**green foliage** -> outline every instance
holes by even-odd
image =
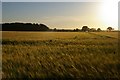
[[[118,53],[118,41],[117,32],[97,32],[90,33],[78,32],[67,32],[60,32],[62,33],[56,32],[40,32],[42,33],[33,32],[29,33],[29,32],[24,33],[20,32],[3,32],[3,38],[2,45],[3,43],[2,49],[3,47],[2,53],[3,51],[3,57],[2,61],[3,61],[2,67],[3,73],[3,78],[39,78],[43,79],[56,78],[60,79],[64,78],[64,79],[68,78],[89,79],[94,79],[98,78],[103,79],[120,79],[120,61]],[[25,36],[28,35],[30,36]]]

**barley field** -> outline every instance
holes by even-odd
[[[3,31],[2,34],[2,77],[5,78],[34,78],[47,79],[51,78],[60,79],[68,79],[66,78],[73,79],[87,79],[91,80],[99,78],[100,79],[106,79],[110,80],[114,79],[118,79],[120,80],[120,58],[118,44],[119,39],[118,34],[118,32],[7,32]]]

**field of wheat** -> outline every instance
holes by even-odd
[[[79,79],[86,78],[91,79],[95,78],[106,79],[120,79],[120,57],[118,53],[119,48],[118,47],[118,40],[119,40],[118,36],[118,32],[2,32],[2,77],[5,78],[39,78],[43,79],[56,78],[63,79],[61,78],[68,79],[66,78]]]

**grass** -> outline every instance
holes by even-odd
[[[118,33],[116,32],[96,32],[92,33],[86,32],[3,32],[2,49],[2,54],[3,52],[2,59],[2,64],[3,78],[39,78],[43,79],[56,78],[65,78],[63,79],[70,78],[75,78],[80,79],[87,78],[91,79],[95,78],[106,79],[112,79],[112,78],[116,79],[120,79],[120,60],[118,50],[118,36],[117,38]]]

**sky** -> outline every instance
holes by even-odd
[[[114,10],[117,10],[116,6],[111,6],[109,3],[109,5],[102,2],[2,2],[2,22],[23,22],[28,23],[26,22],[35,23],[42,23],[46,24],[49,28],[66,29],[73,29],[78,28],[80,29],[85,25],[91,28],[100,28],[105,30],[106,28],[110,26],[114,28],[114,29],[118,29],[117,18],[117,11]],[[110,10],[113,9],[114,11]],[[112,9],[109,9],[110,8]]]
[[[120,15],[118,15],[118,28],[120,31]],[[120,14],[120,1],[118,4],[118,14]]]
[[[3,2],[100,2],[105,0],[0,0]]]

